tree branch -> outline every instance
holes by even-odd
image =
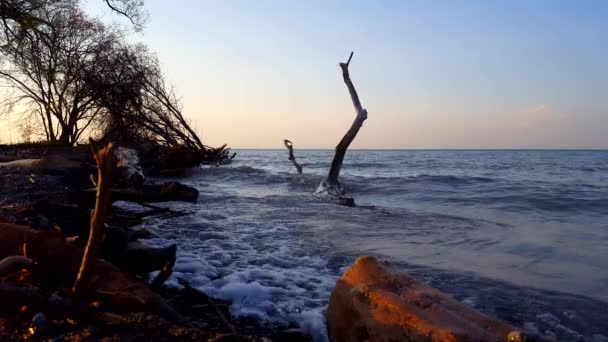
[[[335,154],[327,178],[319,186],[316,192],[318,194],[329,194],[338,197],[344,196],[345,192],[339,181],[339,175],[343,162],[346,151],[356,136],[363,123],[367,118],[367,110],[362,108],[358,95],[349,75],[349,65],[353,56],[352,51],[347,62],[338,64],[342,71],[343,78],[348,90],[356,112],[356,116],[352,124],[335,149]],[[344,204],[350,205],[354,205],[354,201],[351,199]]]
[[[88,286],[91,280],[93,274],[97,251],[103,235],[105,221],[110,204],[110,186],[112,167],[112,144],[108,144],[106,147],[99,150],[96,149],[94,141],[90,139],[91,146],[98,168],[97,189],[95,206],[91,216],[91,221],[89,237],[83,256],[79,272],[72,290],[75,298],[81,297],[84,291]]]
[[[298,173],[302,175],[302,171],[303,167],[297,163],[296,159],[293,153],[293,143],[290,141],[286,139],[284,140],[284,144],[289,151],[289,159],[293,164],[296,168]]]

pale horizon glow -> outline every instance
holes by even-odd
[[[608,1],[438,1],[177,1],[145,0],[151,19],[143,32],[131,38],[145,43],[157,53],[169,80],[181,96],[184,111],[206,144],[217,146],[226,143],[235,148],[283,148],[282,139],[292,139],[296,148],[333,148],[351,124],[355,114],[338,66],[353,49],[355,53],[350,69],[351,76],[369,116],[352,145],[352,149],[534,148],[608,148]],[[90,11],[105,20],[117,20],[93,0],[88,0]]]

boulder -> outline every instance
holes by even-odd
[[[517,330],[507,323],[484,315],[437,290],[419,282],[408,276],[397,272],[374,258],[365,256],[357,259],[351,267],[341,276],[331,296],[327,314],[329,335],[332,342],[361,341],[494,341],[520,341],[524,340]]]
[[[145,180],[144,174],[140,162],[137,151],[133,149],[122,147],[117,147],[113,152],[113,156],[117,171],[119,176],[115,183],[128,186],[132,186],[139,189],[143,184]]]

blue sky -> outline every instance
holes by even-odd
[[[355,51],[350,74],[370,115],[353,146],[360,148],[608,148],[608,1],[251,1],[179,1],[145,0],[151,20],[142,34],[131,37],[144,42],[157,52],[169,79],[181,95],[185,111],[208,143],[218,145],[225,142],[236,147],[281,147],[282,138],[290,138],[299,147],[334,147],[353,120],[354,111],[336,63],[346,60],[351,49]],[[117,19],[92,0],[88,1],[91,12],[107,20]]]

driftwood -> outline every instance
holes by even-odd
[[[236,152],[231,152],[231,149],[225,145],[215,148],[205,145],[204,150],[192,149],[185,146],[164,146],[152,144],[137,146],[137,150],[144,173],[151,176],[168,176],[170,177],[183,175],[187,170],[196,168],[203,164],[213,165],[230,164],[236,155]]]
[[[327,195],[338,198],[339,202],[346,205],[354,206],[354,200],[350,197],[346,196],[345,190],[339,181],[339,174],[341,169],[345,154],[349,146],[356,136],[363,123],[367,118],[367,110],[362,107],[358,95],[350,78],[348,68],[353,55],[352,51],[347,62],[339,64],[342,71],[343,78],[351,97],[356,113],[355,120],[335,149],[335,154],[327,178],[322,181],[316,191],[317,195]]]
[[[230,155],[231,149],[225,144],[218,148],[214,148],[207,146],[204,154],[204,158],[202,162],[204,164],[213,164],[215,165],[230,164],[236,155],[236,151]]]
[[[298,173],[302,175],[302,171],[303,167],[299,164],[297,162],[295,157],[293,153],[293,143],[290,141],[286,139],[284,141],[284,145],[285,145],[289,152],[289,159],[293,164],[296,168]]]
[[[83,256],[81,265],[72,290],[73,294],[76,298],[80,297],[85,289],[89,286],[93,273],[93,269],[97,254],[97,250],[103,237],[104,226],[110,204],[110,182],[112,171],[112,144],[108,144],[106,147],[99,150],[95,150],[93,141],[91,138],[91,144],[98,168],[96,199],[96,204],[91,216],[90,232],[87,244]]]
[[[169,201],[175,201],[196,202],[198,198],[198,190],[188,186],[175,182],[171,182],[161,185],[143,185],[140,189],[128,188],[112,188],[109,193],[111,202],[120,201],[125,201],[139,203],[164,202]],[[95,189],[91,189],[84,192],[88,195],[88,199],[91,200],[94,193],[95,193]]]

